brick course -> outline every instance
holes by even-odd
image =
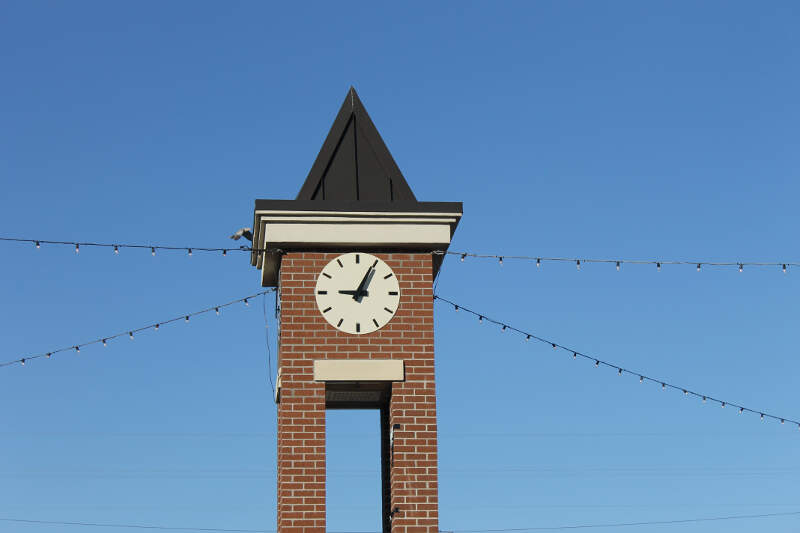
[[[376,332],[358,336],[340,332],[327,323],[317,310],[314,292],[316,280],[323,267],[340,253],[286,253],[281,259],[280,278],[281,328],[279,352],[282,384],[278,416],[278,533],[325,533],[326,527],[325,384],[313,382],[313,361],[317,359],[401,359],[405,361],[405,381],[393,383],[389,414],[389,425],[401,424],[394,434],[394,456],[391,471],[391,509],[399,508],[392,521],[392,533],[438,533],[438,473],[436,405],[434,374],[432,259],[430,254],[396,253],[374,253],[393,269],[399,281],[401,294],[400,305],[392,321]]]

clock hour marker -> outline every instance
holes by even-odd
[[[327,291],[325,290],[319,290],[317,294],[323,295],[327,294]]]
[[[383,279],[387,279],[393,276],[393,272],[392,274],[391,272],[385,276],[384,277]]]
[[[333,279],[332,278],[329,274],[323,272],[322,275],[329,279]]]
[[[328,306],[330,307],[328,307],[321,312],[326,313],[332,309],[332,307]]]
[[[340,327],[341,326],[343,322],[343,318],[340,318],[340,319],[337,324],[337,327]]]
[[[358,254],[355,255],[355,260],[356,264],[360,263],[360,255]]]
[[[343,268],[343,264],[340,259],[337,258],[336,260],[339,266]]]
[[[389,291],[388,294],[389,295],[395,296],[399,294],[398,293],[397,291]]]
[[[360,332],[360,323],[356,323],[356,332]]]
[[[377,321],[373,318],[372,320],[376,328],[379,328],[380,327]]]
[[[390,309],[386,307],[384,307],[384,310],[389,313],[392,313],[395,312]]]

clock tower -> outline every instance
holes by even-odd
[[[438,533],[438,475],[436,398],[434,364],[433,282],[462,213],[461,202],[418,202],[357,95],[351,87],[296,200],[255,200],[252,264],[260,270],[262,285],[278,287],[280,322],[276,397],[278,407],[277,468],[277,525],[279,533],[324,533],[326,529],[326,486],[325,409],[376,409],[380,411],[381,458],[383,503],[381,511],[383,532]]]

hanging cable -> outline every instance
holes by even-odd
[[[557,262],[572,263],[576,265],[578,272],[585,263],[607,263],[615,266],[616,270],[620,272],[622,264],[645,265],[655,265],[659,272],[664,265],[694,266],[699,272],[703,266],[720,267],[735,267],[742,273],[745,266],[762,267],[776,267],[786,274],[788,267],[800,267],[800,262],[781,262],[758,261],[751,262],[735,261],[727,261],[667,260],[604,259],[595,259],[560,257],[550,257],[517,255],[483,254],[461,251],[435,251],[434,254],[458,256],[462,262],[469,258],[497,260],[501,266],[505,260],[533,261],[538,268],[545,262]]]
[[[229,252],[270,252],[279,253],[283,250],[276,248],[268,248],[262,249],[245,246],[240,246],[235,248],[182,246],[173,246],[150,244],[131,244],[109,243],[74,241],[64,241],[20,238],[0,237],[0,242],[32,243],[38,250],[44,245],[64,245],[73,247],[76,254],[80,253],[81,247],[110,248],[117,256],[122,249],[139,249],[150,250],[152,256],[155,256],[157,250],[178,251],[186,252],[187,256],[192,256],[194,252],[221,252],[224,257]]]
[[[484,314],[479,313],[447,299],[434,295],[434,300],[438,300],[479,318],[479,322],[488,322],[523,335],[525,340],[532,339],[551,346],[555,350],[560,350],[569,354],[574,358],[580,357],[594,363],[596,367],[602,366],[613,369],[620,375],[627,374],[638,377],[641,383],[648,382],[660,385],[663,390],[670,389],[681,391],[686,395],[691,395],[706,401],[714,402],[724,408],[727,405],[739,409],[741,413],[747,412],[760,415],[762,420],[766,417],[784,423],[788,421],[800,430],[800,421],[771,414],[727,401],[717,399],[709,395],[696,392],[684,387],[677,386],[666,381],[649,376],[643,373],[624,368],[618,365],[581,352],[523,330],[519,329],[508,324],[488,317]]]
[[[95,344],[101,344],[106,347],[108,342],[114,339],[128,335],[129,339],[134,340],[134,334],[148,330],[158,331],[161,326],[180,321],[188,322],[190,317],[211,312],[216,312],[220,309],[264,295],[274,291],[276,289],[268,289],[249,296],[221,304],[216,305],[197,311],[186,314],[186,313],[174,318],[112,335],[103,336],[93,340],[63,348],[53,350],[43,353],[28,355],[21,358],[0,363],[0,367],[4,367],[19,364],[23,366],[31,360],[44,357],[49,358],[55,354],[73,350],[78,354],[81,348]]]

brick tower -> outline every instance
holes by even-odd
[[[438,533],[437,423],[434,367],[433,282],[446,250],[462,213],[461,202],[418,202],[353,89],[351,88],[296,200],[256,200],[254,216],[252,264],[261,270],[262,286],[278,286],[280,317],[279,356],[276,398],[278,405],[278,485],[277,520],[279,533],[322,533],[326,531],[326,486],[325,409],[379,409],[383,498],[381,513],[384,532]]]

